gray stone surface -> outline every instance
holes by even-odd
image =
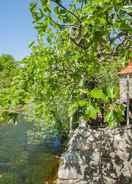
[[[101,128],[95,129],[91,128],[87,126],[80,126],[74,133],[72,137],[69,142],[68,150],[62,155],[62,161],[59,168],[58,175],[58,184],[77,184],[75,183],[84,184],[132,184],[132,126],[112,129],[108,128]]]
[[[121,103],[126,102],[127,102],[127,76],[121,76],[120,79],[120,99]],[[129,76],[129,98],[132,99],[132,76]]]

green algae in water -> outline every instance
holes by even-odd
[[[45,150],[47,149],[41,144],[27,144],[27,129],[32,131],[32,126],[30,129],[29,124],[19,124],[16,126],[11,127],[7,125],[5,125],[0,127],[0,184],[52,184],[56,178],[59,162],[54,153],[49,150]]]
[[[44,183],[52,184],[55,180],[56,179],[59,162],[59,161],[55,156],[50,153],[34,153],[34,157],[30,158],[28,162],[23,165],[21,165],[17,166],[15,171],[10,171],[4,172],[0,174],[0,184],[46,184]]]
[[[43,181],[43,184],[47,182],[46,181],[50,184],[52,184],[55,179],[56,179],[57,173],[59,162],[59,160],[53,155],[49,153],[37,153],[37,157],[33,160],[31,157],[30,164],[33,165],[29,168],[31,168],[30,172],[28,176],[28,183],[33,184],[35,184],[34,180],[35,181],[37,182],[36,184],[42,184]]]

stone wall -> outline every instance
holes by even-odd
[[[68,150],[62,155],[62,161],[61,161],[58,173],[58,184],[77,184],[75,183],[82,184],[132,184],[132,126],[112,129],[108,128],[98,128],[94,129],[85,124],[85,126],[80,125],[78,129],[77,128],[69,142]]]

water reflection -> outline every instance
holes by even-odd
[[[52,184],[55,179],[57,171],[59,161],[55,155],[59,152],[60,146],[60,141],[58,135],[50,136],[50,132],[46,138],[46,133],[39,127],[39,131],[37,131],[33,123],[20,122],[16,125],[12,124],[8,124],[0,125],[0,184],[47,184]],[[37,136],[36,136],[38,132],[38,134],[42,134]]]

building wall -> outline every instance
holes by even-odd
[[[120,82],[120,99],[121,103],[126,102],[127,102],[127,78],[125,77],[121,77]]]
[[[127,77],[121,77],[120,80],[120,99],[121,103],[126,102],[127,102]],[[132,76],[130,76],[129,81],[129,98],[132,98]]]
[[[129,95],[131,99],[132,97],[132,76],[130,76],[129,85]]]

